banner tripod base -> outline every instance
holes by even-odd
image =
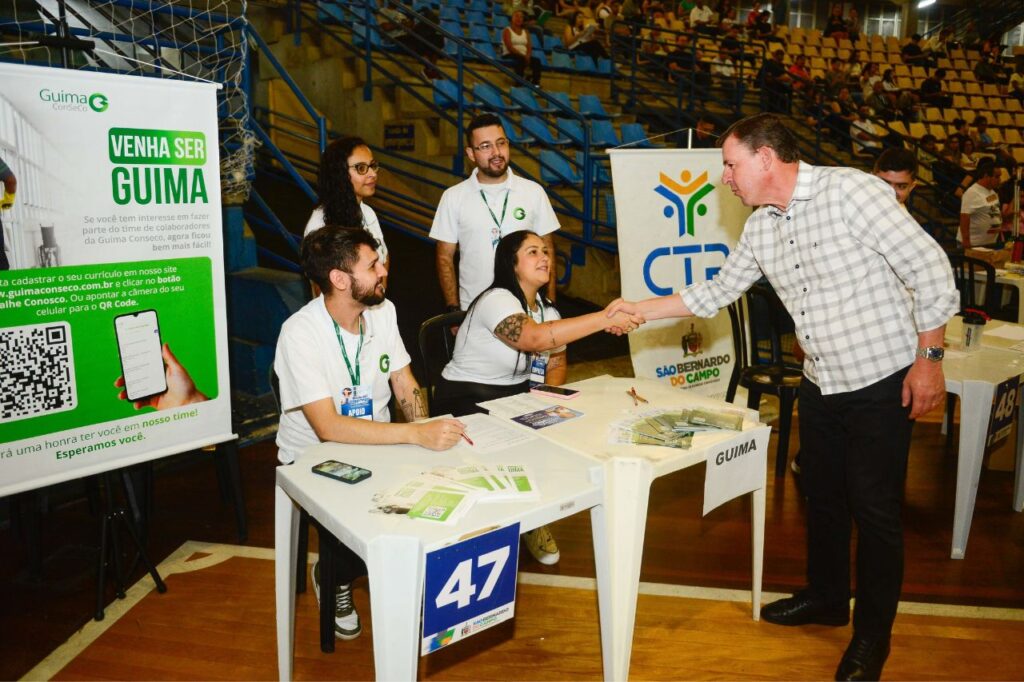
[[[117,599],[125,598],[126,579],[116,524],[118,520],[126,528],[137,552],[138,557],[154,581],[159,593],[165,593],[167,588],[145,551],[138,529],[123,505],[115,506],[113,487],[115,478],[110,471],[100,475],[103,483],[102,490],[104,510],[101,520],[100,545],[98,559],[98,570],[95,621],[101,621],[105,618],[104,597],[108,559],[112,568]],[[127,469],[122,469],[121,474],[126,496],[130,500],[134,500],[134,488]]]

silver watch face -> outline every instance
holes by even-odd
[[[927,347],[917,349],[917,354],[919,357],[934,361],[942,360],[944,356],[944,348],[940,347]]]

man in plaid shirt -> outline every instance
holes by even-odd
[[[946,254],[898,204],[893,191],[883,180],[852,168],[812,166],[799,161],[796,140],[777,115],[759,114],[737,122],[722,137],[723,181],[746,205],[758,207],[747,221],[741,239],[716,277],[672,295],[635,302],[622,301],[612,308],[642,315],[648,320],[695,315],[708,318],[743,294],[757,280],[765,275],[794,319],[798,341],[806,354],[799,398],[802,481],[808,504],[808,588],[762,608],[765,621],[782,625],[824,624],[840,626],[849,623],[851,517],[857,525],[857,592],[852,639],[836,671],[836,680],[878,679],[886,659],[903,577],[903,543],[900,513],[913,420],[938,406],[946,396],[941,362],[945,323],[957,311],[959,298]]]

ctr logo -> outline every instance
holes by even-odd
[[[708,171],[704,172],[691,182],[691,172],[685,169],[680,175],[683,184],[678,183],[663,172],[659,173],[661,184],[653,190],[671,203],[663,209],[664,217],[669,218],[676,216],[679,224],[679,236],[685,235],[694,236],[695,215],[704,216],[707,212],[707,206],[701,203],[702,199],[714,190],[714,185],[708,182]],[[690,200],[685,200],[688,195]]]
[[[101,93],[95,93],[89,96],[88,101],[90,108],[99,113],[106,111],[109,105],[109,101],[105,95]]]
[[[653,190],[670,203],[663,210],[664,217],[677,219],[679,237],[694,237],[696,219],[706,215],[709,208],[702,202],[716,187],[708,181],[708,171],[703,172],[695,178],[689,170],[683,170],[679,175],[680,183],[663,172],[659,172],[660,184]],[[671,294],[679,284],[678,269],[672,268],[672,280],[664,286],[654,281],[652,271],[657,260],[664,257],[683,256],[683,286],[694,284],[693,267],[693,257],[700,254],[721,253],[723,263],[730,249],[723,243],[697,243],[658,247],[651,250],[644,261],[643,272],[645,284],[653,294],[661,296]],[[720,266],[711,266],[704,269],[705,278],[710,279],[720,270]],[[660,269],[665,272],[665,265]]]

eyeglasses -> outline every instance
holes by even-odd
[[[503,150],[507,148],[510,142],[505,138],[500,138],[493,143],[489,142],[485,142],[473,148],[474,150],[485,153],[489,153],[494,149]]]
[[[373,170],[376,174],[381,167],[379,163],[375,160],[368,163],[362,162],[347,165],[347,169],[353,169],[360,176],[366,175],[369,170]]]

